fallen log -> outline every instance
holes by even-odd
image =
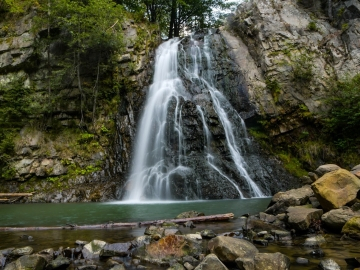
[[[18,197],[27,196],[31,196],[34,194],[32,193],[0,193],[0,197]]]
[[[111,222],[103,224],[88,225],[84,225],[68,224],[66,226],[36,227],[0,227],[0,231],[21,231],[42,230],[48,230],[71,229],[106,229],[126,227],[138,227],[152,225],[160,225],[164,223],[175,223],[180,224],[184,223],[188,221],[192,221],[196,223],[200,222],[217,221],[224,221],[232,219],[235,215],[232,213],[225,214],[221,214],[206,216],[195,217],[191,218],[175,219],[167,219],[161,220],[147,221],[134,223],[115,223]]]

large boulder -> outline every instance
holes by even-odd
[[[351,208],[345,206],[339,209],[334,209],[324,214],[321,218],[322,221],[325,226],[326,227],[337,232],[340,232],[342,228],[349,219],[356,215],[360,215],[360,211],[359,213],[354,212]]]
[[[16,260],[15,265],[17,270],[42,270],[45,268],[46,264],[46,260],[42,257],[38,255],[25,255]]]
[[[319,202],[323,209],[328,210],[339,208],[347,204],[353,202],[357,198],[358,192],[360,189],[360,179],[359,179],[348,171],[343,169],[338,169],[340,170],[333,171],[326,174],[313,183],[311,186]]]
[[[215,254],[222,262],[226,263],[230,263],[234,262],[238,257],[245,258],[253,258],[258,252],[257,248],[251,243],[246,240],[223,236],[218,236],[209,241],[208,246],[210,252]]]
[[[344,234],[346,234],[353,238],[360,239],[360,216],[355,216],[348,220],[343,227],[341,232]]]
[[[316,174],[320,177],[326,174],[327,173],[341,169],[342,168],[335,164],[324,164],[326,165],[322,165],[318,167],[315,171]]]
[[[312,190],[310,185],[306,185],[302,187],[297,189],[293,189],[285,192],[279,192],[274,195],[270,203],[268,208],[264,211],[268,214],[271,214],[276,215],[282,213],[284,213],[289,206],[298,206],[303,205],[307,203],[310,197],[314,195],[313,190]]]
[[[360,164],[352,168],[350,172],[359,178],[360,178]]]
[[[298,231],[303,231],[308,229],[312,221],[315,221],[320,220],[323,213],[323,209],[318,209],[308,208],[301,206],[297,206],[293,207],[289,207],[287,210],[287,215],[288,217],[287,222],[289,226]]]
[[[106,242],[99,240],[92,240],[92,241],[84,246],[82,250],[83,256],[86,259],[98,259],[100,255],[100,253],[106,244]]]
[[[208,254],[204,259],[195,269],[196,270],[226,270],[228,269],[219,259],[215,254]]]

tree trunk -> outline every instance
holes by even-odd
[[[172,0],[171,9],[171,14],[169,28],[169,39],[174,37],[174,29],[177,19],[177,0]]]

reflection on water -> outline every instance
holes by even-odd
[[[75,224],[93,224],[105,222],[111,220],[115,222],[152,220],[168,218],[172,218],[181,212],[191,210],[202,211],[209,215],[214,214],[232,212],[238,217],[245,213],[254,213],[264,210],[270,199],[251,199],[249,200],[238,200],[176,203],[133,205],[113,203],[65,204],[42,204],[20,205],[0,205],[0,226],[7,226],[14,224],[13,226],[43,226],[62,225],[68,223]],[[21,247],[31,245],[36,253],[44,248],[74,247],[76,240],[90,241],[94,239],[100,239],[110,243],[131,241],[136,237],[144,234],[145,228],[101,229],[95,230],[64,230],[0,232],[0,249],[11,247]],[[303,245],[305,237],[297,237],[290,243],[271,243],[266,247],[256,245],[260,252],[280,252],[289,256],[292,262],[291,270],[307,269],[318,269],[319,260],[308,255],[311,249]],[[325,258],[332,258],[340,265],[341,269],[353,269],[347,267],[344,258],[353,257],[360,257],[359,242],[348,240],[340,241],[340,235],[324,235],[327,242],[321,246],[325,253]],[[241,229],[243,225],[242,219],[237,218],[227,222],[212,222],[197,224],[194,229],[179,227],[183,234],[199,232],[204,229],[211,229],[218,234]],[[310,259],[310,264],[306,267],[295,264],[296,257],[304,257]],[[27,234],[33,236],[33,241],[19,239],[22,234]],[[150,270],[166,269],[151,265]]]

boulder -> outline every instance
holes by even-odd
[[[314,195],[313,190],[312,190],[310,185],[307,185],[297,189],[293,189],[285,192],[279,192],[274,195],[270,203],[268,208],[265,211],[265,213],[270,214],[276,215],[282,213],[284,213],[289,206],[298,206],[303,205],[307,203],[310,197]]]
[[[226,270],[228,269],[219,259],[215,254],[208,254],[204,259],[195,269],[196,270]]]
[[[155,225],[151,225],[149,226],[148,226],[145,230],[144,234],[147,235],[159,235],[161,238],[164,234],[165,229],[163,227],[153,226]]]
[[[37,253],[44,258],[47,262],[47,263],[51,262],[54,258],[54,249],[51,248],[43,250]]]
[[[11,251],[11,256],[19,256],[28,255],[32,254],[33,250],[33,248],[29,246],[25,246],[27,247],[17,248]]]
[[[66,269],[70,264],[71,263],[69,259],[60,255],[54,260],[49,263],[48,264],[46,268],[48,269],[46,270],[61,269]]]
[[[251,243],[245,240],[230,237],[222,236],[217,236],[209,241],[208,245],[208,249],[218,257],[222,262],[227,263],[235,262],[238,257],[245,258],[253,258],[258,252],[257,248]]]
[[[38,255],[25,255],[16,260],[15,265],[17,270],[23,270],[21,269],[28,270],[42,270],[45,268],[46,264],[46,260],[42,257]]]
[[[176,215],[176,219],[190,218],[195,217],[201,216],[205,216],[205,214],[201,212],[198,212],[194,210],[189,211],[185,212],[182,213],[177,216]]]
[[[117,256],[124,257],[128,256],[129,252],[129,251],[132,247],[131,243],[116,243],[112,244],[106,244],[100,252],[100,256],[105,257]]]
[[[353,238],[360,239],[360,216],[354,216],[347,221],[343,227],[341,233],[346,234]]]
[[[300,206],[297,206],[293,207],[289,207],[287,210],[287,214],[288,218],[287,222],[289,226],[296,230],[301,231],[307,230],[312,222],[312,221],[316,220],[314,221],[320,220],[323,213],[323,210],[319,209],[308,208]]]
[[[351,208],[344,206],[342,208],[338,209],[334,209],[324,214],[321,218],[322,221],[325,227],[334,231],[339,232],[340,232],[343,227],[348,220],[352,218],[356,214]],[[360,215],[360,213],[357,214]]]
[[[323,209],[330,210],[341,207],[347,204],[352,202],[356,199],[358,192],[360,188],[360,179],[359,179],[348,171],[343,169],[338,169],[338,170],[327,173],[312,184],[312,188],[317,198]]]
[[[278,269],[276,270],[286,270],[290,268],[290,259],[282,253],[277,252],[275,253],[260,253],[256,254],[254,258],[254,262],[255,270]]]
[[[210,239],[216,237],[216,235],[212,230],[206,229],[202,231],[201,231],[200,235],[201,235],[203,239],[206,238]]]
[[[324,270],[339,270],[341,269],[339,265],[332,259],[324,259],[326,260],[321,260],[319,264],[319,268],[323,269]]]
[[[92,240],[92,241],[84,246],[82,250],[83,256],[86,259],[98,259],[100,255],[100,253],[106,244],[106,242],[99,240]]]
[[[335,164],[324,164],[326,165],[322,165],[318,167],[315,171],[316,174],[320,177],[326,174],[327,173],[338,170],[342,168]]]

